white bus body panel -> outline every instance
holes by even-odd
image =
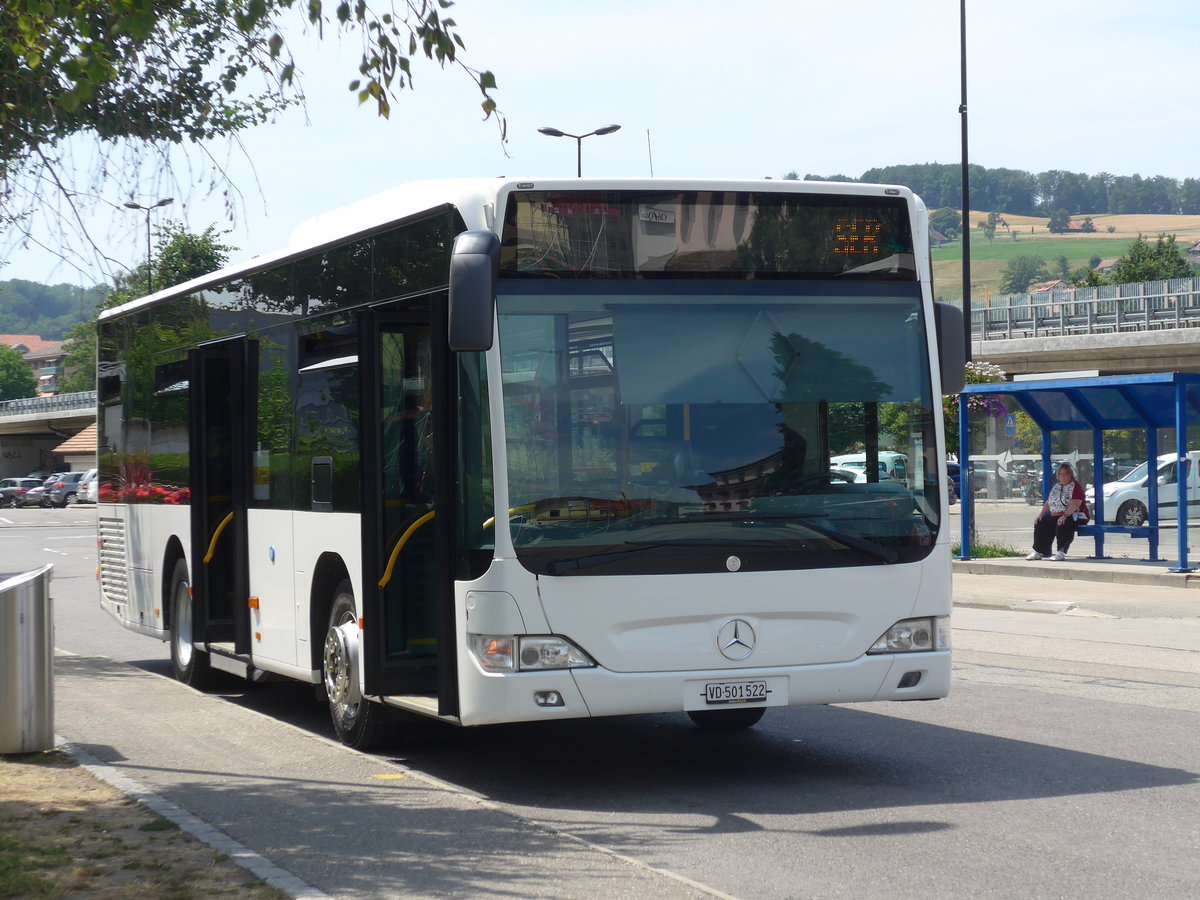
[[[171,536],[180,540],[186,559],[190,537],[190,509],[187,505],[151,504],[118,504],[104,503],[97,508],[101,537],[101,607],[129,629],[164,639],[168,638],[162,568]],[[115,549],[120,544],[123,560],[114,559],[106,566],[104,558],[109,540]]]
[[[497,560],[481,580],[458,584],[460,632],[467,638],[459,652],[460,718],[462,725],[719,708],[705,705],[705,684],[718,681],[766,680],[769,706],[941,698],[950,692],[950,652],[866,655],[866,650],[896,621],[917,616],[949,616],[951,609],[948,544],[942,541],[923,562],[902,565],[718,575],[535,577],[514,560]],[[522,625],[526,634],[558,634],[571,640],[596,660],[597,667],[543,672],[485,672],[469,649],[471,634],[519,634]],[[739,663],[723,658],[717,647],[717,631],[733,617],[747,621],[755,631],[755,651]],[[561,694],[563,706],[547,707],[534,703],[534,693],[551,690]],[[915,671],[922,675],[913,688],[896,687],[902,676]]]

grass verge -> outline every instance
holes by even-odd
[[[53,752],[0,756],[0,898],[64,898],[81,896],[117,900],[199,900],[212,897],[234,897],[252,900],[283,900],[288,894],[260,882],[254,875],[98,779],[63,752]]]

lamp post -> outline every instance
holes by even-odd
[[[595,135],[606,135],[618,131],[622,126],[615,124],[611,124],[582,135],[569,134],[552,127],[543,127],[538,129],[539,133],[553,137],[567,137],[577,139],[577,177],[582,177],[581,147],[583,138]]]
[[[146,215],[147,253],[147,294],[153,293],[152,270],[152,254],[150,216],[152,210],[169,205],[174,202],[174,198],[165,198],[149,206],[145,206],[134,202],[127,202],[122,204],[127,208],[144,211]]]

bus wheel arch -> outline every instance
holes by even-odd
[[[174,627],[173,589],[177,563],[183,562],[186,571],[187,566],[185,553],[182,544],[177,536],[172,535],[168,540],[163,556],[161,591],[161,606],[163,617],[163,625],[165,629],[170,630]],[[190,584],[190,573],[188,579]]]
[[[309,607],[310,661],[312,669],[318,673],[323,669],[323,643],[329,623],[330,615],[338,589],[342,582],[349,580],[349,572],[342,558],[336,553],[326,552],[319,557],[314,566],[310,590]]]

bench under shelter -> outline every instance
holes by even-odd
[[[969,397],[1010,397],[1041,428],[1041,459],[1043,502],[1048,492],[1057,464],[1050,449],[1054,431],[1088,431],[1092,432],[1094,494],[1091,523],[1079,528],[1076,534],[1095,537],[1095,558],[1104,559],[1105,534],[1125,534],[1149,540],[1149,559],[1158,560],[1160,528],[1157,478],[1147,478],[1147,520],[1144,526],[1107,525],[1103,494],[1104,468],[1103,432],[1111,429],[1143,430],[1146,437],[1148,473],[1155,472],[1159,451],[1157,429],[1174,428],[1176,458],[1187,460],[1187,425],[1200,421],[1200,374],[1173,373],[1070,377],[1047,376],[1043,379],[966,385],[959,395],[959,464],[964,484],[969,483]],[[1177,563],[1171,572],[1188,572],[1187,503],[1176,503]],[[962,491],[960,559],[970,559],[971,518],[974,513],[973,490]]]

